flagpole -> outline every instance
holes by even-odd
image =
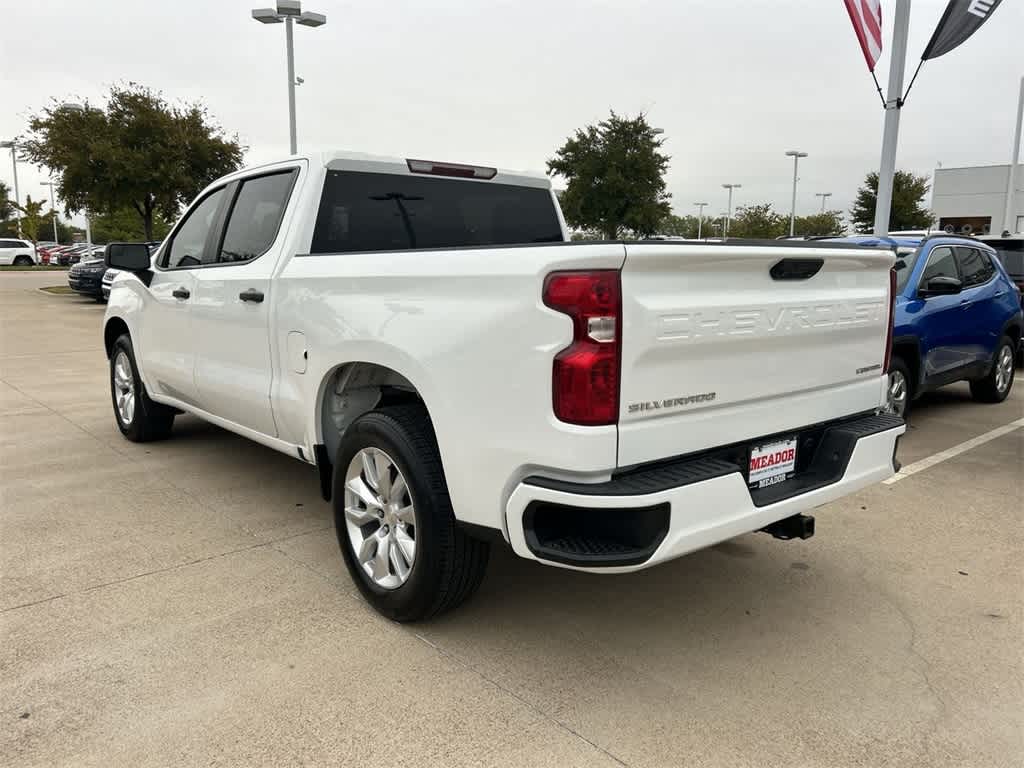
[[[1014,202],[1017,173],[1021,148],[1022,122],[1024,122],[1024,77],[1021,78],[1014,136],[1014,141],[1008,176],[1007,198],[1002,231],[1009,231],[1012,235],[1016,230],[1016,224]]]
[[[910,15],[910,0],[896,0],[896,4],[890,62],[881,158],[880,165],[874,227],[874,236],[884,236],[888,234],[891,210],[900,114],[902,103],[903,85]]]

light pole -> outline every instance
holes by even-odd
[[[286,31],[286,43],[289,121],[290,154],[295,155],[297,151],[295,95],[296,78],[294,72],[293,19],[299,24],[311,27],[318,27],[326,24],[326,15],[309,11],[303,12],[299,0],[278,0],[275,8],[260,8],[251,10],[252,18],[264,24],[274,24],[284,22]]]
[[[52,179],[45,182],[41,182],[41,186],[48,186],[50,190],[50,198],[51,208],[53,211],[53,224],[54,242],[59,243],[58,229],[57,224],[57,214],[55,205],[54,189]]]
[[[723,237],[727,237],[730,227],[732,212],[732,204],[733,190],[736,188],[741,188],[742,184],[728,183],[721,186],[728,189],[728,203],[726,219],[724,228]]]
[[[88,207],[84,207],[84,214],[86,225],[86,233],[87,253],[91,252],[92,248],[91,233],[91,228]],[[87,108],[82,104],[74,102],[63,102],[60,106],[62,108],[84,113]]]
[[[15,200],[16,206],[20,205],[20,200],[18,186],[17,167],[16,144],[14,140],[0,142],[0,148],[9,148],[11,152],[13,172],[13,179]],[[21,217],[21,213],[19,208],[15,207],[18,237],[22,238]]]
[[[709,204],[706,202],[694,202],[693,204],[698,207],[698,229],[697,238],[699,241],[702,237],[702,217],[703,208]]]
[[[825,213],[826,201],[828,197],[832,196],[833,193],[829,192],[824,193],[815,193],[815,196],[823,198],[822,199],[821,213]]]
[[[796,195],[798,176],[797,177],[798,163],[799,159],[809,155],[805,152],[794,150],[785,151],[785,155],[793,157],[794,162],[792,194],[791,208],[790,227],[789,236],[793,237],[795,233],[795,213]]]

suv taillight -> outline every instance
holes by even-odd
[[[556,417],[563,422],[591,426],[616,424],[618,419],[621,354],[621,294],[620,273],[616,270],[554,272],[549,275],[544,283],[543,300],[546,305],[569,316],[573,322],[573,342],[555,356],[553,366],[553,406]]]
[[[894,314],[896,291],[896,271],[891,269],[889,275],[889,297],[888,320],[886,343],[884,355],[883,370],[883,374],[888,374],[891,361],[893,341],[894,325]]]

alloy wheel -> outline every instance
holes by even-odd
[[[116,406],[120,420],[126,427],[132,423],[134,415],[136,402],[134,378],[129,359],[124,350],[118,352],[115,357],[113,369],[113,382]]]
[[[1013,354],[1010,346],[1003,346],[1000,351],[996,362],[995,379],[996,390],[1001,394],[1005,392],[1011,381],[1013,373]]]
[[[889,413],[902,417],[906,411],[908,392],[907,381],[902,371],[894,370],[889,373],[889,381],[887,393],[887,400],[885,410]]]
[[[368,447],[356,452],[346,471],[344,499],[345,523],[350,545],[362,570],[377,586],[386,589],[397,589],[408,580],[416,559],[416,515],[410,491],[403,475],[396,463],[388,454],[379,448]]]

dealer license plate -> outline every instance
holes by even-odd
[[[795,470],[797,441],[795,437],[751,447],[748,480],[750,486],[756,488],[763,488],[783,482],[791,477]]]

